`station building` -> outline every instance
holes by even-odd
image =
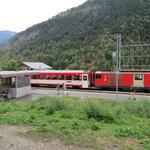
[[[52,70],[54,69],[50,66],[42,62],[22,62],[23,66],[24,66],[23,70]]]
[[[31,88],[30,79],[30,75],[32,75],[36,74],[36,72],[30,71],[0,71],[0,93],[2,97],[2,94],[7,93],[10,99],[11,98],[17,98],[25,96],[31,94]]]

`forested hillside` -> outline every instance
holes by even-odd
[[[29,28],[25,31],[18,34],[10,41],[4,45],[0,49],[1,53],[0,57],[1,57],[0,65],[3,66],[5,61],[9,59],[14,62],[17,61],[40,61],[44,62],[57,69],[57,68],[66,69],[64,68],[79,69],[112,69],[113,66],[112,53],[116,48],[116,34],[121,33],[123,37],[123,43],[128,43],[141,42],[146,43],[150,42],[149,40],[150,28],[150,4],[149,0],[89,0],[78,7],[69,10],[61,13],[45,22],[41,23]]]

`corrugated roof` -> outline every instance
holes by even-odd
[[[31,69],[38,70],[48,69],[52,69],[53,68],[44,63],[40,62],[22,62],[23,64]]]

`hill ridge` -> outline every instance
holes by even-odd
[[[3,55],[3,57],[8,58],[12,57],[16,60],[21,61],[42,61],[57,69],[59,68],[63,69],[67,68],[74,69],[94,69],[92,68],[101,69],[112,69],[114,64],[112,57],[112,53],[116,48],[116,34],[121,33],[123,37],[123,42],[129,43],[145,41],[143,42],[149,42],[149,38],[145,37],[150,31],[149,25],[150,23],[150,5],[148,1],[144,0],[89,0],[84,3],[78,7],[73,8],[59,14],[46,21],[29,28],[25,31],[18,34],[10,41],[1,47],[0,50]]]

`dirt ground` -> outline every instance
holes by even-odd
[[[39,140],[30,139],[26,137],[25,137],[18,133],[23,133],[28,132],[26,131],[30,129],[29,128],[22,126],[13,126],[4,125],[0,126],[0,150],[92,150],[88,148],[82,148],[75,146],[72,145],[68,146],[64,145],[60,140],[54,140],[50,142],[46,142]]]

